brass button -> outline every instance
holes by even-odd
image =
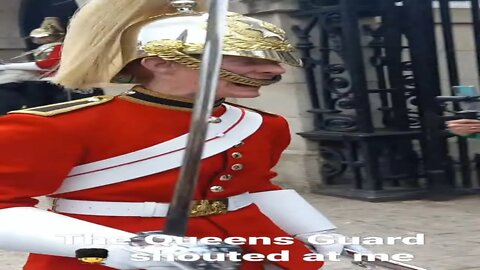
[[[237,144],[233,146],[233,147],[237,148],[243,146],[244,144],[244,142],[241,142]]]
[[[222,121],[222,119],[217,117],[210,117],[208,121],[208,123],[216,123],[214,124],[218,123],[221,123]]]
[[[232,158],[237,159],[241,158],[244,156],[239,152],[235,152],[231,154]]]
[[[225,189],[221,186],[214,186],[210,187],[210,189],[211,191],[217,193],[225,191],[223,190]]]
[[[228,181],[232,179],[233,177],[232,175],[228,174],[224,175],[221,175],[220,177],[220,181]]]
[[[243,169],[244,167],[244,165],[242,164],[235,164],[233,165],[232,165],[231,169],[235,171],[239,171]]]

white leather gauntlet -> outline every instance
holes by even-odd
[[[125,270],[130,269],[199,269],[196,264],[205,265],[210,263],[200,260],[192,263],[172,260],[183,254],[189,254],[224,253],[215,249],[215,246],[208,247],[182,240],[183,238],[171,236],[166,243],[158,243],[158,241],[140,246],[131,244],[130,240],[135,234],[84,221],[31,207],[16,207],[0,210],[0,249],[66,257],[76,257],[76,251],[80,249],[90,249],[95,248],[108,250],[108,255],[103,264],[112,268]],[[218,264],[218,268],[208,265],[213,269],[234,269],[227,266]],[[143,254],[143,258],[152,258],[147,260],[141,260],[135,259],[137,254]]]
[[[339,240],[344,236],[337,234],[333,231],[325,231],[327,232],[313,233],[298,234],[294,237],[312,247],[315,252],[320,254],[327,255],[332,252],[337,254],[341,254],[343,250],[344,246]]]
[[[342,254],[344,247],[359,253],[367,254],[372,252],[360,245],[350,243],[353,242],[347,237],[341,234],[336,233],[335,229],[330,231],[326,231],[313,233],[300,234],[295,236],[296,238],[309,245],[314,249],[317,253],[326,255],[331,252],[338,254]]]
[[[288,233],[292,235],[296,235],[305,233],[325,231],[336,229],[336,226],[331,223],[324,215],[311,205],[294,190],[277,190],[273,191],[251,193],[252,200],[266,216],[270,218],[275,224]]]
[[[336,226],[329,221],[324,215],[293,190],[280,190],[275,191],[260,192],[251,194],[254,202],[266,216],[267,216],[277,225],[285,231],[313,248],[318,253],[327,255],[330,252],[335,252],[341,254],[344,247],[365,253],[370,251],[358,245],[344,245],[345,241],[341,240],[346,237],[335,232]]]

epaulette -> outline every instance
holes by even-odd
[[[247,109],[253,111],[263,114],[273,115],[278,116],[278,114],[271,112],[261,110],[256,108],[252,108],[247,106],[241,105],[235,103],[227,102],[223,102],[230,105]]]
[[[13,111],[7,113],[9,114],[30,114],[44,116],[52,116],[69,112],[74,111],[85,108],[102,104],[113,100],[114,96],[97,96],[65,102],[53,104],[20,110]]]

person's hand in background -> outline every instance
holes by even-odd
[[[480,120],[472,119],[458,119],[460,120],[456,120],[448,121],[447,124],[449,131],[457,135],[463,136],[472,135],[470,134],[480,133]]]

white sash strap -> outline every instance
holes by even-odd
[[[51,194],[57,194],[82,190],[118,183],[150,175],[180,167],[183,161],[188,133],[171,140],[137,151],[123,155],[75,167],[69,174],[59,189]],[[226,112],[220,117],[221,123],[209,123],[202,159],[207,158],[227,150],[251,135],[260,127],[263,120],[261,115],[257,113],[225,104],[226,108]]]
[[[71,200],[67,199],[54,199],[52,203],[52,210],[59,213],[78,214],[84,215],[105,216],[119,216],[142,217],[166,217],[169,207],[169,203],[143,202],[116,202],[94,201]],[[253,202],[249,193],[249,192],[229,197],[228,198],[228,211],[234,211],[251,205]]]

